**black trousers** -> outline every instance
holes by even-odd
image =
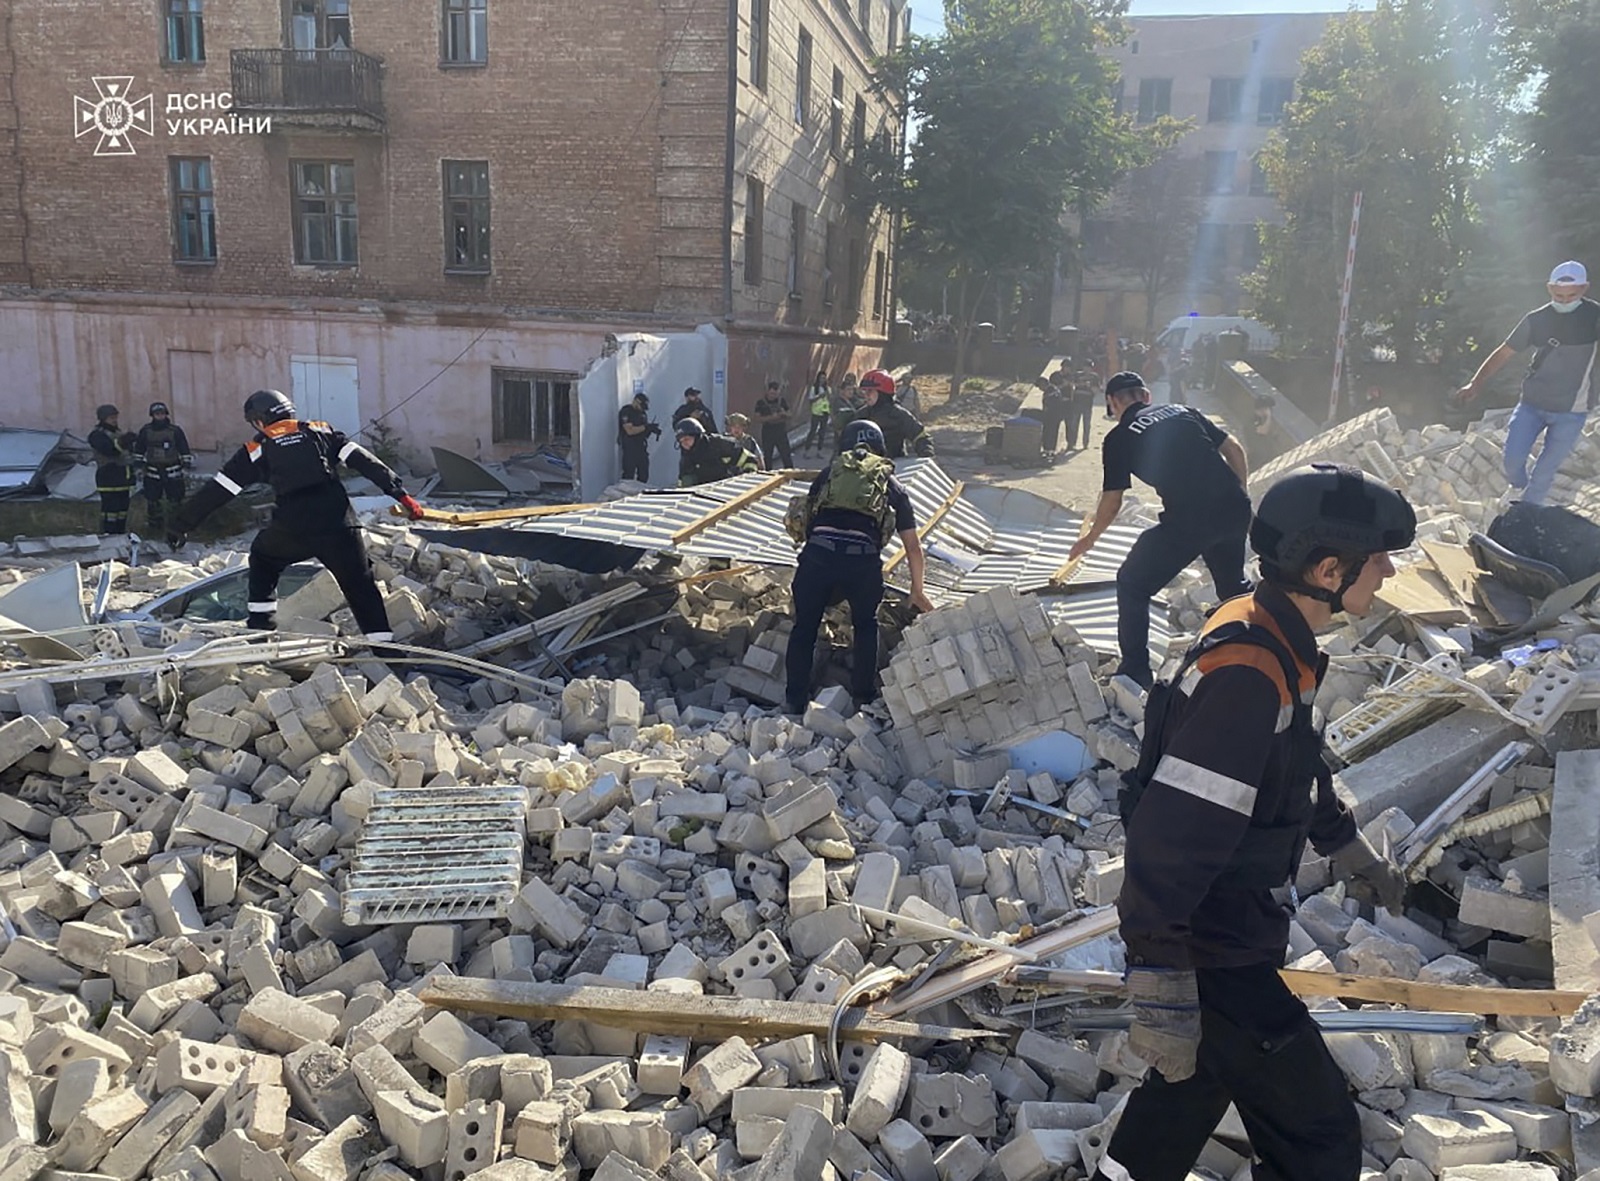
[[[183,472],[180,467],[145,468],[142,486],[142,493],[148,503],[148,516],[152,533],[161,534],[165,529],[167,520],[175,514],[185,495]]]
[[[809,419],[807,436],[803,444],[803,449],[809,449],[814,445],[819,449],[825,447],[830,421],[830,414],[812,414]]]
[[[1196,1074],[1180,1083],[1169,1083],[1153,1069],[1131,1096],[1093,1181],[1183,1181],[1230,1103],[1235,1103],[1257,1159],[1252,1170],[1253,1181],[1357,1181],[1361,1165],[1360,1125],[1347,1082],[1303,1004],[1288,991],[1272,964],[1197,971],[1202,1031]]]
[[[621,446],[621,480],[635,480],[648,483],[649,478],[649,452],[648,445],[643,443],[635,444],[624,442]]]
[[[134,484],[133,472],[128,466],[121,464],[104,464],[97,468],[97,491],[100,497],[101,517],[100,533],[104,534],[125,533],[128,527],[128,516]]]
[[[1252,509],[1242,488],[1221,503],[1186,506],[1180,516],[1169,509],[1163,512],[1158,524],[1140,534],[1117,574],[1118,636],[1121,659],[1119,670],[1148,688],[1152,678],[1149,650],[1149,600],[1167,586],[1194,558],[1201,557],[1210,572],[1219,601],[1250,591],[1251,585],[1244,577],[1245,543]]]
[[[1069,408],[1066,419],[1066,440],[1069,449],[1087,449],[1090,441],[1091,422],[1095,404],[1093,400],[1081,400],[1073,403]]]
[[[878,649],[877,610],[885,594],[880,549],[864,540],[858,545],[813,537],[800,552],[792,587],[794,623],[786,654],[786,696],[788,705],[798,713],[809,699],[815,646],[822,618],[829,605],[842,597],[849,602],[853,634],[852,691],[859,702],[869,700],[875,695]]]
[[[1045,453],[1052,453],[1056,451],[1061,428],[1067,417],[1066,407],[1046,405],[1042,413],[1042,448]],[[1069,428],[1068,445],[1071,446],[1071,436]]]
[[[370,638],[392,639],[388,616],[357,526],[345,526],[309,532],[276,521],[258,533],[250,549],[248,575],[249,627],[261,629],[275,628],[276,592],[283,571],[294,563],[315,558],[335,577],[363,633]]]
[[[776,427],[763,425],[760,436],[760,441],[764,462],[768,471],[777,468],[776,458],[782,457],[782,468],[793,468],[792,450],[786,425]]]

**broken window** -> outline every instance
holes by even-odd
[[[1207,121],[1213,123],[1221,122],[1230,123],[1241,121],[1243,111],[1244,79],[1235,77],[1213,77],[1210,82],[1210,89]]]
[[[835,68],[833,72],[830,117],[830,151],[836,156],[842,154],[843,142],[844,80],[841,69]]]
[[[811,79],[813,64],[813,40],[810,33],[803,29],[800,31],[797,58],[796,96],[795,101],[795,117],[797,124],[803,128],[809,126],[809,112],[811,101]]]
[[[447,248],[446,270],[486,273],[490,268],[490,209],[489,166],[487,161],[448,161],[444,161],[445,209]]]
[[[744,282],[749,285],[758,285],[762,282],[764,247],[764,184],[755,178],[747,178],[746,196],[744,216]]]
[[[164,61],[169,64],[199,64],[205,62],[203,0],[165,0],[165,28]]]
[[[765,92],[767,85],[768,51],[768,0],[750,0],[749,50],[750,64],[749,78],[751,85]]]
[[[298,264],[330,266],[356,265],[358,258],[358,224],[355,185],[355,167],[353,161],[296,161],[292,164],[295,212],[295,259]]]
[[[487,0],[444,0],[442,61],[449,64],[485,64],[487,59]]]
[[[494,369],[493,374],[493,412],[492,437],[494,442],[526,442],[570,445],[572,438],[572,409],[575,378],[570,374]]]
[[[174,157],[169,159],[174,259],[183,262],[214,262],[216,258],[214,195],[212,186],[211,161],[209,157],[188,158]]]
[[[334,50],[349,50],[352,46],[349,0],[291,0],[289,15],[290,46],[301,51]]]

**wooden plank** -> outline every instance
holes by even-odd
[[[598,504],[575,504],[542,505],[479,511],[446,511],[424,507],[422,521],[462,525],[536,518],[598,507]],[[390,510],[393,516],[406,516],[406,511],[397,503]]]
[[[964,489],[964,481],[956,481],[951,491],[937,509],[932,513],[927,521],[916,530],[919,541],[925,538],[951,510],[960,497]],[[903,547],[886,562],[882,570],[886,579],[906,556],[906,551]]]
[[[1330,996],[1373,1002],[1385,1002],[1419,1010],[1496,1015],[1558,1017],[1570,1015],[1589,997],[1586,992],[1501,988],[1432,984],[1395,978],[1370,977],[1347,974],[1280,969],[1280,975],[1293,993],[1303,996]]]
[[[764,480],[675,532],[671,538],[673,545],[680,545],[685,541],[763,497],[772,491],[798,477],[798,473],[786,470],[773,473]]]
[[[1051,577],[1050,586],[1058,586],[1066,584],[1086,556],[1088,552],[1076,559],[1068,559]],[[1082,539],[1089,531],[1093,522],[1093,512],[1084,513],[1077,539]]]
[[[1453,593],[1442,576],[1430,568],[1412,566],[1398,572],[1381,587],[1376,596],[1379,602],[1417,620],[1445,625],[1464,624],[1470,622],[1469,612]]]
[[[1470,606],[1478,601],[1477,582],[1480,575],[1475,560],[1466,548],[1435,541],[1425,540],[1420,543],[1420,547],[1434,568],[1456,596],[1465,604]]]
[[[603,1026],[716,1040],[737,1035],[752,1039],[782,1038],[809,1033],[827,1039],[835,1011],[832,1005],[572,985],[499,982],[468,978],[442,977],[425,989],[420,998],[425,1004],[460,1013],[484,1014],[529,1021],[582,1020]],[[977,1040],[996,1036],[992,1031],[931,1025],[876,1017],[861,1009],[848,1010],[840,1026],[842,1039],[868,1042],[896,1038],[954,1040]]]

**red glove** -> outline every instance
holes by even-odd
[[[416,499],[407,493],[399,497],[399,503],[411,520],[421,520],[424,515],[424,509]]]

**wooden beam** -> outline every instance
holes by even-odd
[[[1416,1010],[1515,1016],[1560,1017],[1572,1014],[1587,998],[1587,992],[1500,988],[1434,984],[1401,979],[1284,969],[1279,973],[1294,994],[1304,996],[1330,996],[1373,1002],[1388,1002]]]
[[[460,525],[535,518],[566,513],[600,506],[586,503],[577,504],[542,505],[479,511],[449,511],[425,508],[421,520]],[[405,510],[397,504],[390,509],[392,516],[406,516]]]
[[[927,521],[916,530],[919,541],[925,538],[952,509],[964,490],[964,481],[956,481],[951,491],[931,515]],[[886,579],[907,555],[904,546],[886,562],[882,570]]]
[[[753,1039],[781,1038],[810,1033],[827,1039],[834,1014],[833,1005],[556,984],[499,982],[468,978],[445,977],[436,979],[419,997],[425,1004],[456,1012],[490,1015],[528,1021],[581,1020],[608,1027],[717,1040],[737,1035]],[[948,1027],[878,1018],[859,1008],[846,1011],[839,1036],[847,1040],[874,1042],[892,1038],[955,1040],[976,1040],[1002,1036],[986,1030]]]
[[[1082,561],[1086,554],[1075,559],[1070,559],[1061,566],[1050,578],[1049,585],[1054,586],[1062,585],[1070,578]],[[1082,539],[1088,532],[1093,522],[1093,512],[1085,514],[1080,525],[1078,539]]]
[[[786,470],[772,473],[764,480],[675,532],[671,538],[673,545],[678,545],[759,499],[797,477],[797,473]]]

